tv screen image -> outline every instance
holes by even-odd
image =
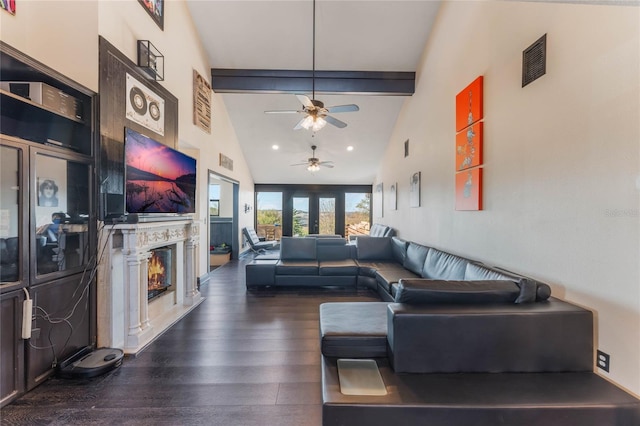
[[[195,212],[196,187],[196,160],[131,129],[125,127],[125,165],[126,187],[126,209],[128,213],[177,213],[182,214]]]

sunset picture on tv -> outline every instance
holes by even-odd
[[[126,127],[125,138],[126,207],[128,213],[195,213],[196,177],[196,160],[135,131]]]

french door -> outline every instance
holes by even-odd
[[[312,234],[343,234],[338,228],[337,214],[337,196],[330,194],[308,194],[306,195],[294,195],[292,198],[292,211],[290,212],[292,219],[292,235],[297,236],[302,236]]]

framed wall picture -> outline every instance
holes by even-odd
[[[379,218],[383,217],[383,183],[380,183],[375,186],[374,192],[375,191],[373,202],[373,218]]]
[[[460,131],[472,124],[483,118],[483,76],[479,76],[456,96],[456,132]]]
[[[212,90],[211,86],[207,80],[195,70],[193,70],[193,121],[195,125],[210,134],[211,132],[211,96]]]
[[[483,122],[480,122],[467,127],[464,131],[460,132],[456,135],[456,171],[459,171],[478,166],[482,164],[483,134]]]
[[[16,11],[16,0],[0,0],[0,7],[13,15],[15,15]]]
[[[142,6],[156,23],[163,31],[164,28],[164,0],[138,0]]]
[[[209,203],[209,212],[210,216],[220,216],[220,203],[219,199],[211,199]]]
[[[58,207],[59,202],[58,195],[59,187],[55,180],[50,178],[39,177],[37,180],[38,184],[38,200],[37,205],[43,207]]]
[[[389,192],[389,206],[391,210],[397,210],[397,183],[393,183],[390,187]]]
[[[455,188],[455,210],[462,211],[475,211],[482,210],[482,168],[475,168],[456,173]]]
[[[410,180],[410,190],[409,195],[410,207],[420,207],[420,200],[421,172],[417,172],[412,174]]]

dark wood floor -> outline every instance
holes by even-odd
[[[351,290],[308,289],[279,291],[246,291],[244,284],[244,264],[243,260],[231,262],[211,272],[211,280],[200,289],[205,300],[186,317],[176,324],[135,357],[126,357],[121,368],[97,378],[86,380],[66,380],[53,378],[1,410],[2,425],[139,425],[310,426],[321,425],[320,359],[318,325],[318,306],[325,301],[359,301],[378,300],[373,293]]]

